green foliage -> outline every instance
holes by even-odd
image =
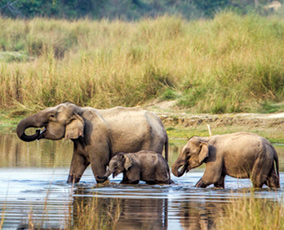
[[[179,106],[195,112],[217,113],[258,111],[264,102],[278,103],[284,100],[284,44],[283,39],[284,23],[283,18],[275,17],[265,18],[253,14],[242,16],[226,10],[209,20],[186,21],[178,17],[165,16],[154,19],[145,19],[138,22],[110,21],[106,20],[92,21],[88,19],[73,21],[37,18],[30,20],[14,20],[0,17],[0,108],[18,107],[20,103],[26,107],[41,108],[68,101],[84,106],[88,105],[103,108],[119,105],[126,106],[142,105],[155,98],[163,100],[176,100]]]
[[[284,104],[280,103],[274,103],[273,101],[269,100],[264,100],[264,101],[260,103],[260,107],[257,112],[262,113],[272,113],[280,111],[283,111],[284,109]]]
[[[166,88],[166,89],[162,95],[160,99],[164,101],[169,100],[173,100],[178,98],[180,96],[171,88]]]
[[[270,2],[266,0],[260,0],[256,1],[246,0],[183,0],[126,0],[122,1],[114,0],[60,0],[32,0],[21,0],[17,1],[7,0],[2,0],[0,4],[1,10],[1,14],[10,17],[18,17],[31,18],[37,16],[74,19],[74,18],[87,17],[97,19],[107,18],[110,19],[135,20],[147,17],[153,17],[160,16],[165,14],[170,15],[181,15],[187,19],[195,19],[205,17],[212,17],[217,13],[227,8],[239,13],[246,14],[252,11],[267,15],[275,12],[267,10],[264,6]],[[5,4],[10,4],[9,7]]]

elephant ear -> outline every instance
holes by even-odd
[[[208,143],[201,143],[200,148],[199,156],[198,159],[199,157],[199,162],[200,164],[203,163],[204,160],[208,157],[209,157],[209,147]]]
[[[65,138],[68,139],[76,139],[80,137],[81,135],[83,138],[84,134],[84,121],[82,117],[77,114],[75,114],[68,120],[65,133]]]
[[[125,162],[124,163],[124,167],[126,171],[133,165],[133,161],[130,156],[129,156],[125,154],[124,156]]]

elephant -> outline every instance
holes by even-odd
[[[123,172],[123,180],[119,183],[124,184],[138,184],[140,180],[144,181],[148,184],[172,184],[170,177],[169,167],[166,161],[161,154],[151,151],[146,150],[142,150],[134,153],[126,153],[122,152],[116,153],[114,157],[110,161],[107,173],[102,177],[98,176],[101,180],[105,181],[113,173],[113,178],[119,174]]]
[[[149,150],[162,154],[165,146],[165,158],[168,159],[168,137],[162,122],[157,115],[151,112],[137,108],[116,107],[108,109],[96,109],[89,107],[79,107],[72,103],[66,102],[53,107],[49,107],[20,121],[17,127],[17,135],[22,140],[28,142],[44,138],[54,140],[58,140],[64,138],[73,140],[74,145],[74,149],[67,183],[75,183],[79,182],[86,168],[90,163],[94,176],[103,176],[106,172],[106,168],[113,154],[120,151],[129,152],[136,152],[142,149]],[[43,130],[37,129],[33,135],[29,135],[25,134],[25,130],[31,127],[36,128],[43,128]],[[102,182],[97,180],[98,183]]]
[[[199,166],[204,163],[206,164],[205,172],[201,179],[197,183],[195,187],[204,188],[212,184],[216,187],[224,188],[225,184],[224,179],[226,175],[237,178],[250,178],[254,188],[261,188],[264,184],[272,188],[279,188],[279,165],[277,152],[268,140],[254,133],[240,132],[221,135],[216,135],[209,137],[201,137],[195,136],[189,139],[187,143],[172,166],[172,172],[175,176],[180,177],[186,172]]]

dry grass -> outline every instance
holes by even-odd
[[[79,230],[84,229],[88,230],[99,229],[114,229],[119,219],[121,210],[120,209],[120,204],[118,199],[116,200],[105,201],[94,196],[95,197],[83,198],[74,198],[73,204],[69,206],[68,213],[63,214],[65,217],[58,223],[54,224],[57,225],[61,224],[60,229],[66,229]],[[47,197],[41,215],[37,212],[34,213],[33,207],[32,205],[28,217],[27,224],[24,226],[30,229],[53,229],[48,212],[48,200]],[[5,220],[3,218],[3,223],[1,219],[1,228]],[[2,216],[5,216],[5,211],[3,211]],[[103,205],[102,202],[107,202]]]
[[[240,16],[230,12],[223,12],[211,20],[186,21],[179,18],[166,16],[155,19],[144,19],[138,22],[110,21],[106,20],[96,21],[85,20],[71,21],[37,18],[29,20],[14,20],[0,18],[0,45],[1,53],[11,55],[0,63],[0,108],[5,109],[17,108],[23,110],[36,110],[63,102],[68,101],[84,106],[92,106],[102,108],[119,105],[130,106],[141,105],[156,97],[167,98],[170,89],[172,92],[171,97],[178,100],[179,106],[192,109],[192,111],[218,113],[256,110],[265,101],[283,101],[284,75],[284,44],[283,40],[284,20],[277,18],[262,18],[256,15]]]
[[[225,214],[223,215],[218,214],[219,216],[216,221],[216,229],[223,230],[223,229],[238,230],[267,230],[284,229],[284,213],[282,200],[280,203],[266,199],[256,199],[253,195],[248,198],[243,196],[239,198],[231,203],[225,206]]]
[[[100,229],[114,229],[116,224],[117,223],[120,216],[119,200],[111,200],[110,203],[106,204],[105,210],[99,210],[102,206],[97,203],[101,201],[99,201],[98,198],[94,197],[95,198],[89,199],[91,201],[87,203],[83,202],[76,204],[76,210],[75,217],[73,221],[73,226],[69,226],[68,229],[72,228],[72,229],[76,230],[87,229],[85,230]]]

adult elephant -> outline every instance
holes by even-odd
[[[17,127],[17,135],[22,140],[28,142],[44,138],[54,140],[58,140],[64,138],[71,139],[74,144],[74,150],[67,183],[78,183],[88,165],[91,164],[92,170],[97,182],[101,182],[96,176],[103,176],[106,172],[106,167],[114,153],[122,151],[125,152],[136,152],[142,150],[151,150],[162,154],[165,145],[165,158],[168,159],[168,138],[164,127],[160,119],[154,114],[150,112],[136,108],[115,107],[110,109],[100,110],[88,107],[80,107],[70,103],[63,103],[53,107],[47,108],[39,112],[20,121]],[[25,130],[30,127],[37,128],[44,128],[44,130],[36,130],[36,133],[32,135],[26,135]]]
[[[172,166],[172,171],[174,175],[179,177],[183,175],[185,172],[197,167],[204,163],[206,164],[206,168],[203,177],[199,180],[195,186],[204,188],[213,183],[215,187],[224,187],[224,179],[226,175],[237,178],[250,178],[255,188],[260,188],[265,184],[272,188],[279,188],[279,165],[277,152],[268,140],[256,134],[250,133],[240,132],[229,134],[212,136],[208,138],[204,137],[192,137],[184,147],[177,159]]]

